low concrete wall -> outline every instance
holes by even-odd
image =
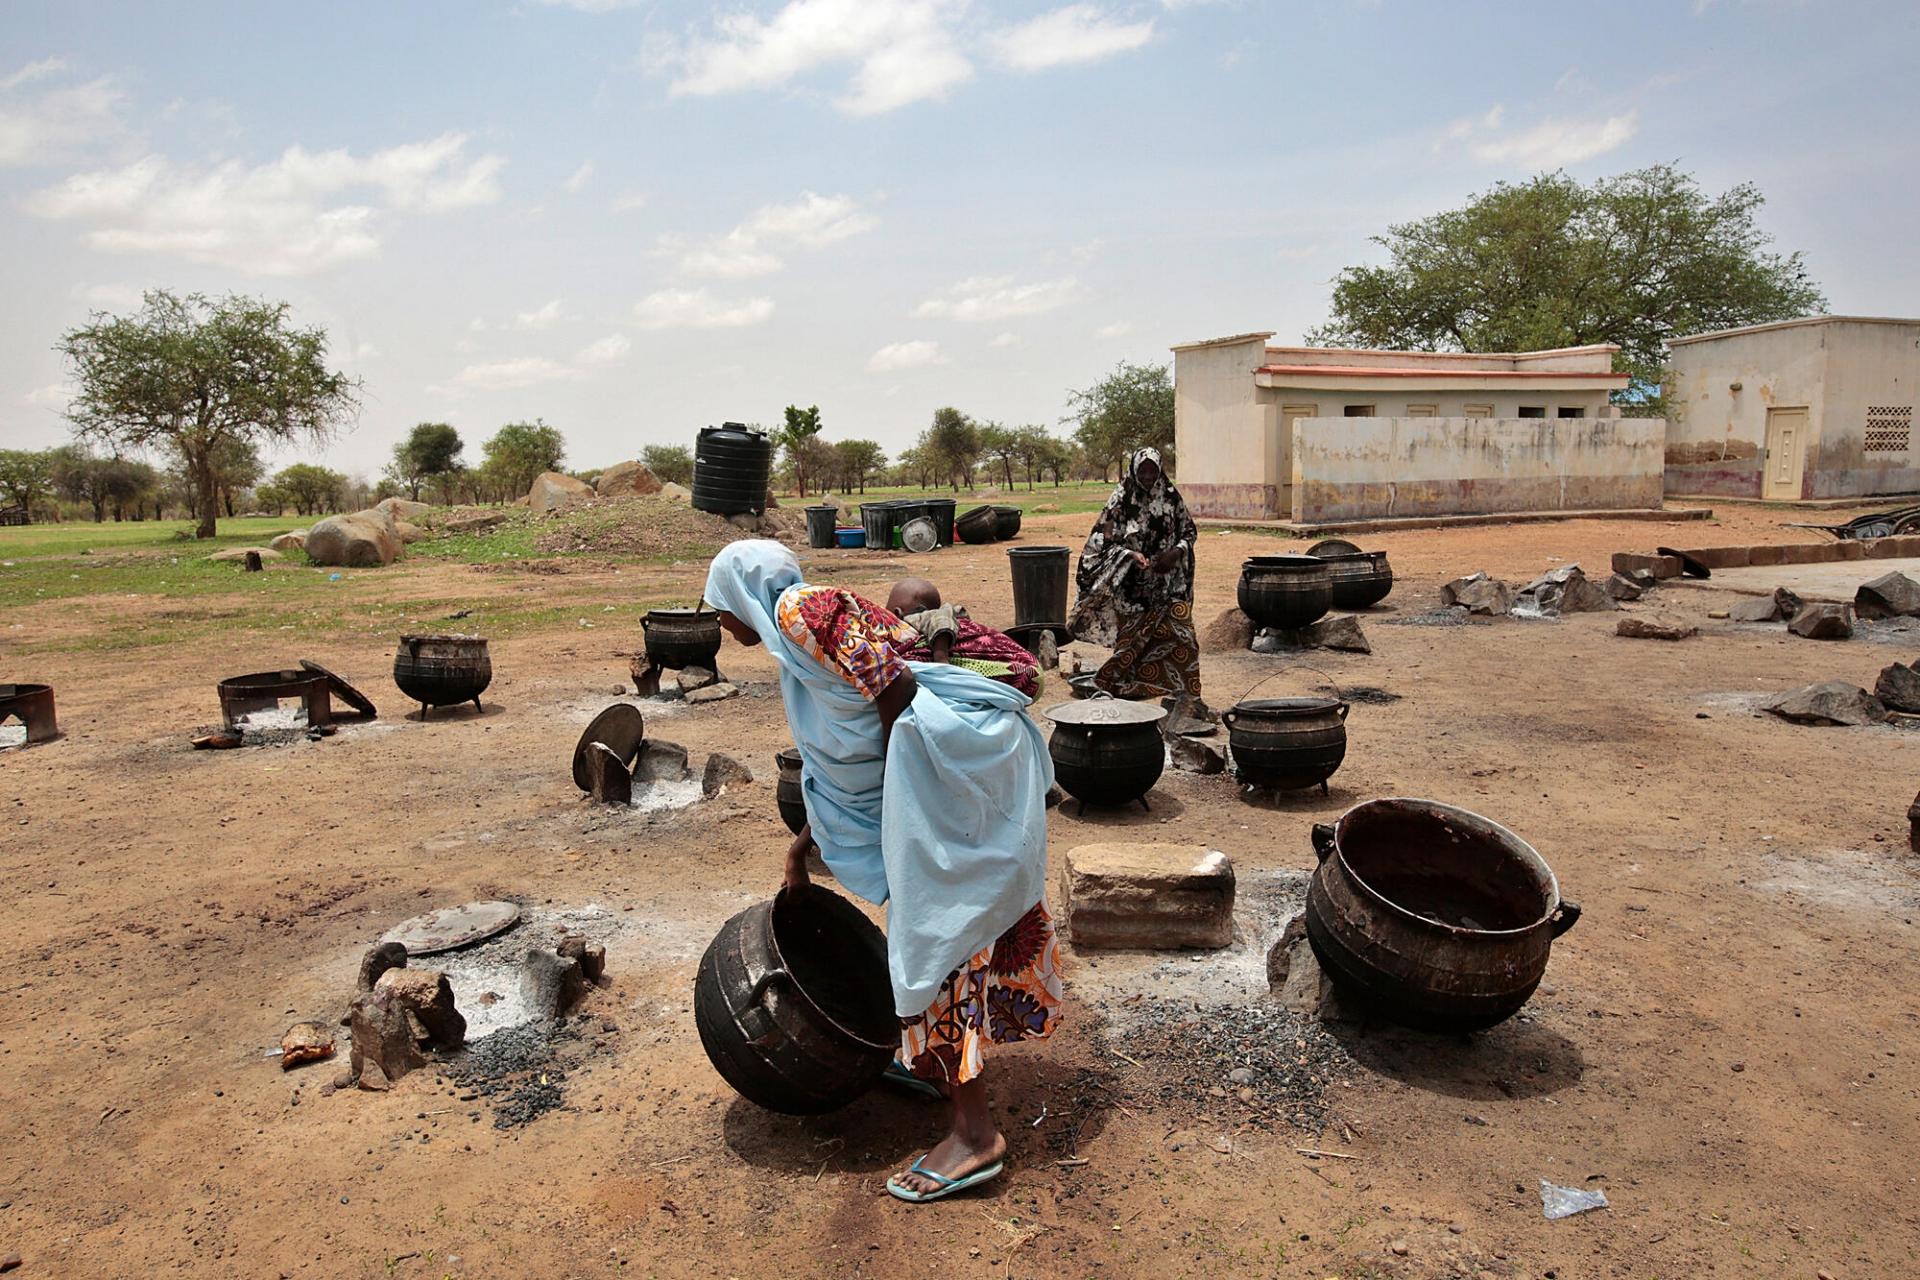
[[[1292,516],[1298,521],[1535,511],[1656,509],[1662,506],[1666,423],[1659,419],[1305,418],[1294,423]]]

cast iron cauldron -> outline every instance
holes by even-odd
[[[781,818],[789,830],[796,835],[807,825],[808,817],[801,788],[802,758],[797,748],[786,748],[776,753],[775,760],[777,772],[776,801]]]
[[[1384,551],[1346,553],[1311,553],[1326,563],[1330,569],[1331,607],[1338,609],[1356,610],[1368,608],[1386,598],[1393,586],[1393,574]]]
[[[1323,967],[1345,993],[1394,1021],[1425,1030],[1464,1031],[1493,1026],[1522,1008],[1542,979],[1553,939],[1574,926],[1580,907],[1562,898],[1554,872],[1531,846],[1499,824],[1466,810],[1424,799],[1389,798],[1366,802],[1350,809],[1333,825],[1316,824],[1311,835],[1320,861],[1309,885],[1305,914],[1308,938]]]
[[[403,635],[395,655],[393,677],[402,692],[422,705],[423,720],[429,707],[450,706],[471,700],[477,710],[481,707],[479,695],[490,685],[492,671],[487,641],[484,637],[450,634],[446,635]]]
[[[819,1114],[842,1107],[873,1087],[899,1047],[899,1022],[895,1015],[884,934],[860,911],[833,891],[811,884],[798,890],[784,888],[771,900],[751,907],[728,920],[702,956],[695,982],[695,1018],[702,1045],[715,1068],[744,1098],[770,1110],[793,1115]]]
[[[1167,714],[1161,707],[1113,698],[1103,692],[1085,700],[1056,705],[1044,713],[1055,724],[1049,747],[1059,785],[1084,804],[1117,807],[1142,799],[1158,780],[1164,768],[1166,751],[1158,726]]]
[[[670,669],[679,669],[695,666],[713,669],[721,644],[721,632],[717,612],[696,608],[651,609],[642,619],[647,658],[652,665]]]
[[[1304,627],[1323,617],[1332,603],[1331,573],[1327,563],[1316,556],[1288,555],[1257,558],[1244,562],[1236,594],[1240,609],[1258,626],[1289,630]]]
[[[961,541],[975,546],[996,540],[998,519],[995,507],[984,505],[973,508],[955,520],[955,530]]]
[[[1015,506],[995,506],[993,510],[995,515],[995,539],[1000,540],[1007,540],[1017,537],[1021,528],[1023,515],[1022,508]]]
[[[1242,700],[1220,716],[1229,733],[1229,747],[1237,772],[1244,781],[1266,788],[1297,790],[1319,785],[1326,791],[1326,780],[1342,765],[1347,747],[1346,718],[1351,705],[1336,697],[1312,696]]]

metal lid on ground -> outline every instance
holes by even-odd
[[[1087,726],[1155,724],[1167,716],[1165,708],[1152,704],[1104,696],[1095,697],[1062,703],[1047,709],[1044,714],[1056,724]]]
[[[938,544],[938,531],[933,521],[925,517],[916,517],[906,522],[901,531],[901,538],[905,549],[915,553],[923,553],[933,551]]]
[[[410,956],[433,954],[469,945],[497,935],[517,923],[520,917],[520,907],[513,902],[496,900],[469,903],[437,910],[404,921],[390,930],[381,938],[381,942],[395,942],[405,946]]]
[[[369,720],[377,717],[376,705],[366,696],[339,676],[313,660],[303,658],[299,660],[302,668],[325,679],[332,694],[338,697],[362,717]]]

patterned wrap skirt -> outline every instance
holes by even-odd
[[[1197,697],[1201,694],[1199,648],[1190,601],[1176,600],[1138,612],[1120,614],[1113,655],[1096,673],[1094,684],[1118,698],[1131,699],[1187,694]]]
[[[919,1078],[950,1085],[966,1083],[983,1073],[985,1046],[1048,1038],[1057,1024],[1062,1000],[1055,926],[1043,899],[989,947],[979,951],[949,976],[933,1004],[918,1017],[902,1019],[901,1061]]]

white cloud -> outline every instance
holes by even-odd
[[[0,166],[48,164],[66,159],[90,145],[119,136],[125,131],[118,114],[125,96],[108,77],[82,84],[47,90],[32,99],[0,103]],[[23,67],[6,78],[7,91],[58,71],[57,60],[48,60]]]
[[[23,398],[30,405],[63,413],[74,395],[73,389],[57,384],[51,384],[36,389],[26,394]]]
[[[1504,107],[1497,105],[1480,117],[1457,120],[1447,127],[1443,136],[1446,142],[1464,144],[1469,154],[1483,163],[1540,168],[1554,168],[1589,160],[1619,148],[1635,136],[1638,124],[1638,111],[1592,119],[1547,119],[1526,128],[1504,129]]]
[[[971,277],[957,283],[942,295],[924,300],[912,314],[922,318],[946,318],[974,322],[998,320],[1040,314],[1075,301],[1079,295],[1077,281],[1073,278],[1017,285],[1013,276]]]
[[[852,76],[835,104],[848,115],[877,115],[917,101],[940,98],[972,75],[972,65],[959,46],[956,29],[965,0],[792,0],[766,21],[745,12],[717,16],[712,37],[692,39],[668,58],[679,70],[669,90],[674,94],[708,95],[783,87],[801,75],[826,67],[852,65]]]
[[[1017,334],[1009,331],[998,334],[990,341],[989,345],[994,348],[1006,348],[1020,345],[1021,340]]]
[[[491,203],[501,198],[496,177],[506,161],[497,155],[467,156],[465,134],[448,134],[425,142],[406,144],[358,157],[344,150],[314,153],[295,145],[271,163],[250,167],[231,161],[204,170],[187,170],[155,154],[119,168],[80,173],[28,197],[27,209],[43,218],[94,224],[86,237],[93,247],[110,252],[159,252],[266,275],[301,275],[378,252],[382,216],[390,211],[433,212]]]
[[[637,191],[628,191],[620,194],[613,199],[610,206],[614,212],[628,212],[644,208],[648,202],[649,197],[645,192]]]
[[[590,14],[603,14],[639,5],[643,0],[538,0],[543,4],[554,7],[563,7]]]
[[[676,236],[662,236],[659,251],[677,257],[680,269],[689,274],[729,279],[744,279],[776,272],[785,264],[771,248],[786,245],[817,249],[873,228],[879,220],[858,208],[857,202],[845,195],[822,196],[808,190],[794,203],[763,206],[730,231],[712,239],[690,242]]]
[[[886,345],[875,351],[866,364],[868,372],[883,373],[948,363],[947,358],[941,354],[938,343],[930,340],[909,340]]]
[[[546,356],[530,356],[470,365],[460,370],[451,381],[454,388],[487,391],[509,390],[578,378],[579,372]]]
[[[1078,3],[1053,10],[995,34],[989,42],[1001,64],[1020,71],[1038,71],[1066,65],[1090,62],[1140,48],[1152,40],[1155,26],[1151,19],[1135,23],[1122,23],[1092,4]]]
[[[74,295],[92,307],[112,311],[132,310],[141,306],[144,301],[144,290],[137,286],[124,283],[106,283],[74,287]]]
[[[571,194],[577,193],[585,187],[594,175],[595,167],[591,161],[586,161],[581,164],[562,184],[565,191]]]
[[[549,329],[562,318],[562,299],[556,298],[531,311],[517,313],[512,327],[521,330],[532,330],[536,331]]]
[[[27,63],[14,72],[0,78],[0,92],[9,91],[24,84],[39,80],[66,70],[68,65],[63,58],[53,57]]]
[[[600,339],[581,349],[574,358],[575,365],[592,366],[615,362],[626,356],[631,348],[631,341],[624,334],[614,333]]]
[[[772,299],[762,297],[731,301],[716,298],[704,289],[671,289],[654,292],[634,305],[635,320],[647,329],[701,329],[746,327],[763,323],[771,316],[775,305]]]
[[[1131,332],[1132,326],[1130,322],[1124,320],[1110,323],[1095,330],[1094,336],[1099,339],[1111,339],[1121,337]]]

